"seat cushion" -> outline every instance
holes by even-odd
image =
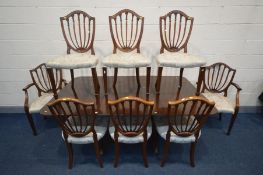
[[[89,134],[83,137],[78,137],[70,136],[69,134],[68,138],[68,142],[70,143],[77,144],[83,144],[94,143],[93,137],[93,133],[89,133]],[[108,127],[100,126],[96,126],[94,127],[97,134],[97,139],[99,140],[105,135],[107,128]],[[62,131],[62,137],[64,140],[64,136]],[[80,128],[79,126],[78,128]]]
[[[220,94],[216,93],[215,93],[205,92],[207,93],[202,93],[203,97],[204,95],[208,100],[216,102],[215,103],[215,108],[216,108],[218,112],[222,112],[231,113],[233,114],[235,110],[235,105],[231,100],[224,96]]]
[[[118,141],[118,142],[123,143],[133,144],[134,143],[139,143],[144,142],[143,135],[143,133],[140,134],[140,135],[133,137],[128,137],[124,136],[121,134],[119,134]],[[114,136],[115,128],[116,127],[113,126],[109,127],[109,130],[111,138],[114,140]],[[152,133],[152,127],[148,125],[147,130],[147,140],[149,139]]]
[[[188,143],[195,142],[195,136],[193,135],[186,137],[182,137],[177,135],[173,132],[171,132],[170,142],[179,143]],[[168,129],[168,125],[163,125],[165,126],[157,126],[157,131],[160,136],[164,139],[166,140],[166,137]],[[198,138],[201,136],[201,130],[200,130]],[[182,128],[184,128],[187,126],[183,125],[182,124]],[[180,129],[180,126],[179,127]]]
[[[73,53],[75,54],[70,54],[61,56],[51,59],[46,63],[47,67],[65,69],[70,69],[87,68],[94,67],[96,66],[98,62],[98,58],[94,55],[93,55],[86,53]]]
[[[206,60],[204,58],[192,55],[186,53],[172,52],[165,52],[167,53],[163,53],[157,56],[157,59],[156,59],[158,66],[165,67],[185,68],[189,68],[198,67],[202,66],[206,64]]]
[[[132,52],[126,53],[121,52],[123,53],[118,53],[110,55],[106,57],[102,60],[102,65],[108,67],[128,68],[141,67],[146,67],[151,65],[151,60],[145,57],[141,54]]]
[[[39,112],[53,97],[53,93],[46,93],[39,97],[35,100],[29,105],[29,112],[32,113],[39,113]]]

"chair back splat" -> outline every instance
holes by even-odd
[[[131,96],[122,98],[119,99],[114,101],[110,101],[108,102],[110,111],[110,114],[112,118],[112,121],[115,127],[115,132],[120,133],[125,136],[130,137],[138,136],[139,135],[144,132],[147,132],[147,125],[151,117],[152,112],[154,104],[154,102],[152,101],[146,101],[137,97],[134,97]]]
[[[53,92],[49,76],[47,70],[46,64],[44,63],[41,64],[35,68],[30,70],[30,73],[32,80],[38,91],[38,95],[41,96],[41,93],[49,93]],[[62,88],[63,77],[62,76],[62,70],[57,69],[56,68],[54,72],[53,70],[54,75],[56,91],[57,91]]]
[[[187,51],[187,47],[188,41],[190,37],[193,25],[194,19],[194,18],[187,15],[183,12],[178,10],[175,10],[170,12],[165,15],[160,17],[159,21],[160,33],[161,41],[162,47],[161,45],[160,53],[164,53],[164,49],[171,52],[175,52],[179,51],[183,49],[184,49],[185,54]]]
[[[89,15],[85,12],[78,10],[76,10],[63,17],[60,17],[61,26],[64,38],[67,44],[67,53],[69,54],[71,49],[72,50],[79,53],[89,52],[87,51],[91,50],[91,54],[95,54],[93,45],[95,34],[95,18]]]
[[[128,9],[123,9],[114,15],[109,17],[110,30],[113,43],[114,46],[113,53],[116,53],[118,48],[121,51],[126,52],[130,52],[136,49],[137,53],[140,53],[140,44],[143,32],[144,20],[144,18],[133,11]]]
[[[198,134],[200,130],[203,126],[207,120],[208,116],[213,108],[214,107],[214,103],[208,101],[203,98],[197,96],[193,96],[193,97],[184,98],[177,101],[169,101],[168,104],[168,114],[169,131],[171,131],[177,135],[183,137],[187,137],[193,135],[198,136]]]
[[[76,137],[82,137],[87,135],[92,132],[92,134],[95,134],[94,126],[95,122],[95,106],[93,102],[91,103],[86,103],[81,101],[77,99],[65,98],[61,99],[59,99],[55,101],[50,104],[48,104],[48,106],[52,114],[57,120],[59,124],[63,131],[64,135],[70,135]]]
[[[203,92],[206,90],[216,93],[220,93],[224,92],[227,93],[228,88],[231,84],[235,75],[236,71],[236,70],[223,63],[216,63],[212,65],[205,67],[201,67],[201,72],[203,72],[202,91]]]

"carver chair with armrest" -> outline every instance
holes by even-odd
[[[206,122],[209,115],[214,106],[214,102],[210,102],[203,98],[196,96],[184,98],[176,101],[168,101],[168,110],[167,115],[164,119],[168,120],[166,125],[158,125],[157,121],[157,132],[165,141],[164,149],[163,158],[161,162],[161,166],[165,166],[164,165],[168,157],[169,148],[170,146],[170,142],[183,144],[186,143],[191,143],[190,150],[190,160],[191,166],[195,167],[195,160],[194,162],[196,144],[201,135],[201,130]]]
[[[230,135],[232,128],[237,117],[237,116],[239,109],[239,96],[241,89],[238,84],[234,83],[233,81],[236,71],[236,70],[230,67],[224,63],[219,62],[209,66],[201,67],[199,73],[199,79],[197,83],[198,88],[197,89],[197,94],[199,95],[200,93],[207,98],[207,99],[215,102],[215,107],[219,113],[220,119],[221,119],[222,112],[223,113],[231,113],[232,115],[229,126],[227,131],[227,135]],[[235,98],[233,101],[228,95],[229,87],[230,87],[232,86],[237,90],[236,93]]]
[[[158,73],[155,85],[157,94],[160,92],[162,73],[163,67],[180,68],[179,84],[178,88],[182,88],[182,80],[184,68],[190,68],[199,67],[206,64],[206,62],[204,58],[197,56],[191,55],[187,53],[188,42],[191,35],[192,30],[193,26],[194,18],[189,16],[183,12],[178,10],[173,10],[165,15],[160,17],[159,22],[160,31],[161,45],[160,53],[157,57],[156,60],[158,67]]]
[[[60,17],[61,26],[64,38],[67,45],[67,55],[60,56],[49,60],[46,65],[51,68],[66,69],[70,69],[71,78],[72,84],[73,89],[74,87],[74,69],[91,68],[92,75],[95,92],[98,95],[100,88],[97,76],[96,67],[99,59],[95,55],[94,46],[93,46],[95,35],[95,18],[87,14],[85,11],[76,10],[63,17]],[[75,53],[71,53],[72,50]],[[56,92],[53,93],[56,94]]]
[[[154,102],[152,101],[147,101],[140,98],[132,96],[127,96],[129,97],[125,97],[112,101],[108,101],[110,112],[112,124],[109,128],[109,132],[111,137],[115,143],[115,154],[114,167],[117,167],[120,155],[120,143],[132,144],[139,143],[143,143],[142,148],[143,154],[143,158],[145,167],[148,167],[147,154],[147,141],[150,137],[152,133],[152,127],[150,123]]]
[[[107,126],[105,122],[100,123],[96,122],[95,106],[93,102],[87,102],[81,101],[77,99],[67,98],[61,98],[63,99],[58,99],[48,104],[48,106],[51,112],[53,117],[57,120],[62,130],[62,138],[64,139],[67,149],[69,157],[68,168],[71,169],[73,165],[73,148],[72,144],[85,144],[94,143],[96,157],[98,161],[101,168],[103,167],[103,163],[100,155],[99,140],[103,138],[107,130]]]
[[[53,97],[53,89],[52,89],[50,80],[47,72],[47,68],[45,63],[42,63],[35,68],[30,70],[31,80],[32,78],[32,83],[28,84],[23,90],[25,93],[24,109],[28,120],[30,124],[33,134],[33,135],[37,135],[37,133],[35,125],[32,116],[32,114],[40,112],[41,108],[45,106]],[[62,71],[57,69],[53,71],[54,75],[54,79],[55,83],[56,91],[59,91],[66,83],[62,76]],[[38,95],[36,99],[34,99],[30,98],[30,94],[29,90],[34,87],[37,91]]]
[[[146,83],[146,93],[149,93],[150,76],[151,68],[151,59],[147,58],[140,53],[140,45],[143,32],[144,24],[144,18],[133,11],[128,9],[124,9],[112,16],[109,16],[109,20],[111,36],[113,44],[113,54],[106,57],[102,60],[103,71],[104,85],[105,94],[107,95],[108,90],[107,81],[107,67],[114,68],[114,79],[113,86],[116,86],[118,72],[118,68],[136,68],[136,79],[139,88],[141,86],[140,81],[139,72],[139,68],[143,67],[147,67],[147,73],[146,71],[147,76]]]

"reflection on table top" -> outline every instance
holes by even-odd
[[[95,96],[93,84],[92,77],[76,77],[74,80],[74,88],[72,88],[71,83],[64,87],[58,94],[58,98],[68,97],[81,99],[82,100],[91,102],[92,101],[96,103],[96,110],[98,113],[98,115],[109,115],[107,104],[107,100],[114,100],[126,96],[137,96],[144,99],[151,100],[155,101],[154,114],[162,116],[162,115],[166,115],[166,110],[168,105],[168,101],[174,100],[190,96],[194,96],[196,92],[196,88],[185,78],[183,78],[183,82],[181,90],[178,89],[179,77],[175,76],[162,76],[160,95],[156,94],[155,85],[156,77],[151,77],[150,88],[150,93],[146,95],[146,76],[140,76],[141,86],[142,87],[138,88],[136,78],[135,76],[119,76],[116,84],[116,88],[112,88],[113,77],[108,77],[108,96],[105,96],[103,85],[103,78],[99,76],[100,90],[100,94]],[[41,109],[40,113],[47,116],[51,115],[46,105],[45,107]],[[212,113],[216,113],[216,109],[213,109]]]

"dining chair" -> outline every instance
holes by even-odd
[[[144,18],[133,11],[128,9],[124,9],[109,17],[110,32],[113,44],[113,54],[106,57],[101,61],[103,67],[103,71],[104,85],[105,94],[106,96],[108,91],[107,80],[107,67],[114,68],[114,77],[113,88],[117,82],[118,68],[136,68],[136,80],[139,87],[141,86],[140,81],[140,77],[139,68],[143,67],[147,67],[146,70],[146,93],[149,93],[150,78],[151,68],[151,59],[147,58],[140,53],[140,45],[143,32],[144,24]]]
[[[207,99],[215,102],[215,107],[219,114],[219,118],[221,119],[222,113],[231,113],[232,115],[229,126],[227,131],[227,135],[230,135],[233,126],[238,114],[240,102],[239,97],[240,91],[242,90],[239,85],[233,82],[233,80],[235,76],[236,70],[228,66],[227,64],[218,62],[220,63],[215,63],[209,66],[205,66],[200,68],[199,74],[199,78],[197,84],[197,94],[199,95],[200,93],[207,98]],[[228,95],[229,87],[230,87],[232,86],[236,89],[235,100],[231,99]]]
[[[98,161],[101,168],[103,167],[103,162],[100,156],[99,140],[103,138],[107,130],[107,125],[103,120],[99,123],[97,122],[97,118],[95,110],[95,106],[93,102],[85,102],[77,99],[69,98],[61,98],[49,103],[48,106],[51,112],[53,117],[57,120],[62,130],[62,137],[66,145],[69,157],[68,164],[68,168],[71,169],[73,165],[73,148],[72,144],[85,144],[94,143],[96,157]]]
[[[145,167],[148,167],[147,154],[147,141],[150,137],[152,133],[152,129],[150,121],[154,103],[153,101],[147,101],[142,99],[138,97],[131,96],[127,96],[116,100],[108,101],[109,108],[112,124],[109,128],[109,132],[111,137],[115,143],[115,154],[114,167],[117,167],[120,155],[120,143],[132,144],[139,143],[143,143],[142,147],[143,157]]]
[[[24,110],[26,114],[28,120],[33,133],[33,135],[37,135],[36,127],[35,126],[32,116],[34,114],[39,113],[43,106],[44,107],[53,97],[53,91],[51,86],[49,77],[47,72],[47,68],[45,63],[43,63],[32,69],[28,72],[30,72],[32,82],[25,87],[24,86],[23,90],[25,94],[24,106]],[[61,70],[55,69],[53,73],[54,73],[54,78],[55,83],[56,91],[58,91],[63,88],[62,87],[66,85],[66,81],[63,79]],[[33,95],[34,94],[30,93],[32,88],[36,90],[37,90],[37,96],[36,98],[32,97]]]
[[[165,140],[163,158],[161,162],[161,166],[163,167],[168,157],[168,153],[170,145],[170,142],[183,144],[186,143],[191,143],[190,150],[190,162],[192,167],[196,166],[195,165],[194,156],[195,158],[195,150],[196,144],[201,135],[201,130],[207,120],[210,113],[214,106],[214,102],[210,102],[204,98],[197,96],[192,96],[190,97],[183,98],[176,101],[169,101],[168,104],[167,116],[164,118],[167,120],[166,124],[158,125],[158,122],[154,122],[157,124],[157,131],[160,136]]]
[[[178,10],[174,10],[161,17],[160,16],[159,21],[161,44],[160,54],[157,56],[156,60],[158,67],[158,72],[157,79],[155,84],[156,92],[159,93],[160,91],[161,82],[163,67],[180,68],[179,84],[178,88],[182,88],[182,82],[183,72],[185,68],[190,68],[199,67],[205,65],[206,63],[205,59],[201,57],[189,54],[187,52],[189,38],[190,38],[193,26],[194,18],[189,16],[183,12]]]
[[[95,55],[94,47],[95,29],[95,18],[83,11],[76,10],[63,17],[60,17],[61,28],[62,30],[63,36],[67,45],[67,55],[58,56],[58,57],[51,59],[47,61],[47,66],[51,68],[66,69],[70,69],[72,88],[74,88],[74,69],[91,68],[92,75],[93,79],[93,83],[96,94],[99,94],[100,86],[98,80],[96,69],[97,64],[99,59]],[[75,53],[71,53],[72,50]],[[56,92],[53,93],[56,94]],[[52,76],[51,79],[52,81]]]

